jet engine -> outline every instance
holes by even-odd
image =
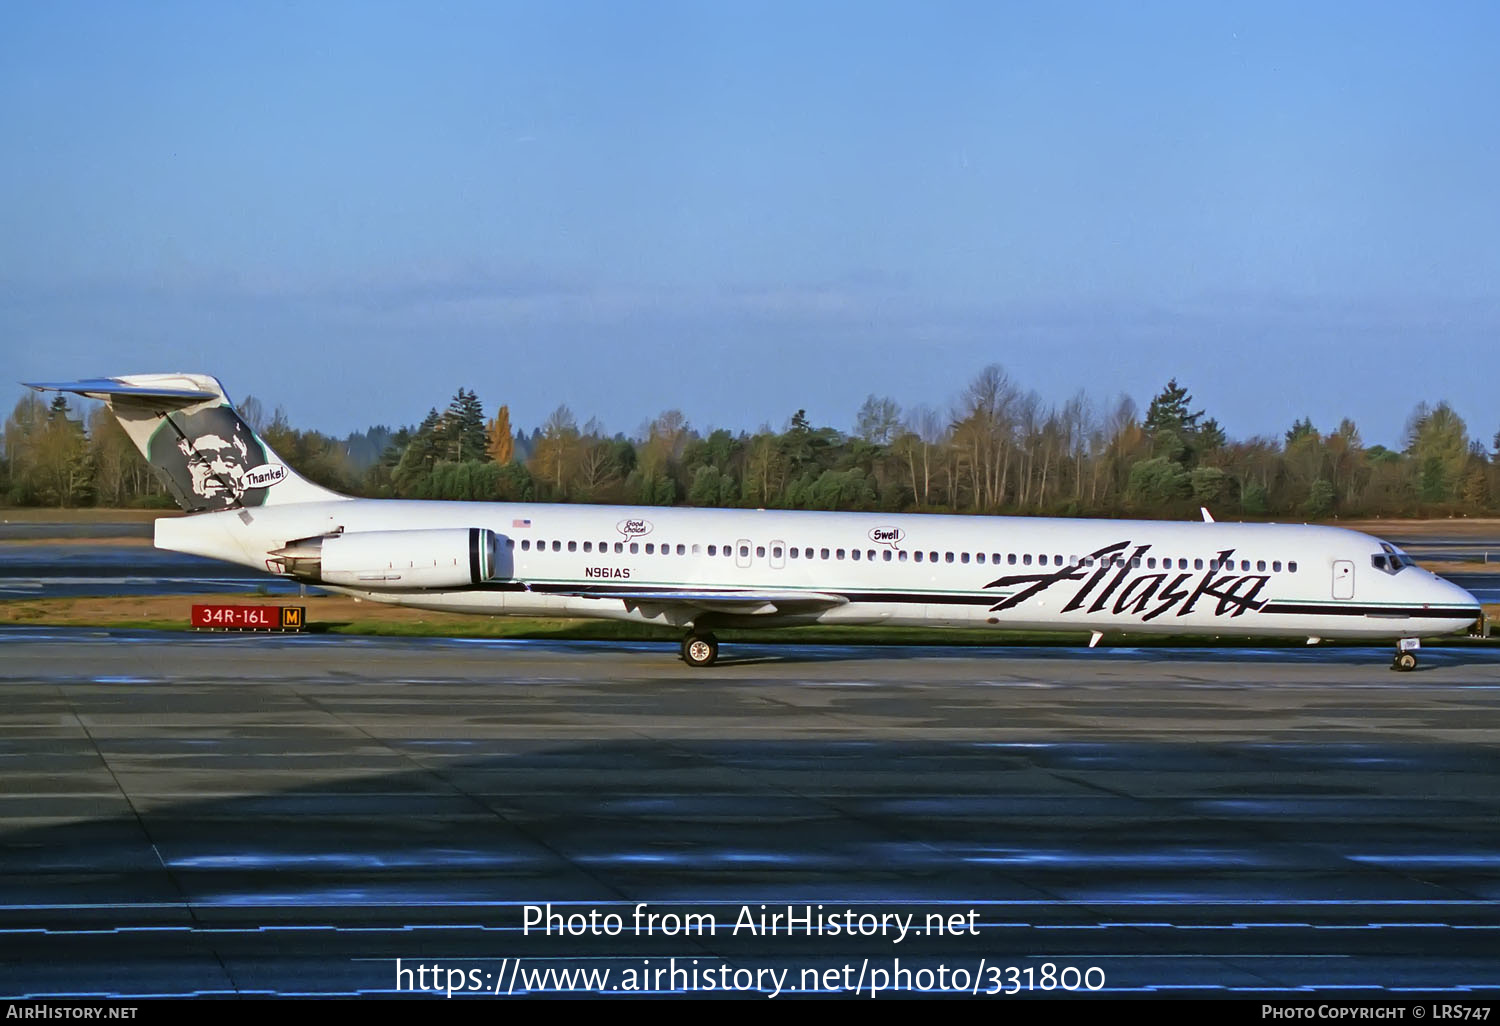
[[[481,583],[496,576],[498,539],[496,533],[484,528],[355,532],[297,540],[269,553],[273,561],[280,563],[284,573],[313,582],[379,590],[401,590],[458,588]]]

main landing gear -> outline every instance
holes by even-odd
[[[687,636],[683,641],[681,647],[681,655],[684,662],[693,667],[707,667],[713,665],[717,659],[719,648],[717,640],[712,633],[695,633]]]
[[[1396,652],[1393,658],[1392,669],[1396,671],[1407,672],[1414,670],[1418,662],[1415,649],[1417,644],[1416,639],[1401,639],[1398,643]]]

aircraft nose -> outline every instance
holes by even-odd
[[[1441,577],[1435,577],[1434,582],[1436,594],[1431,604],[1454,607],[1456,615],[1476,619],[1483,613],[1479,600],[1465,589]]]

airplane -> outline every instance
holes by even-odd
[[[27,384],[104,401],[189,516],[155,520],[155,547],[245,565],[365,600],[472,614],[599,618],[668,625],[684,631],[680,656],[692,667],[711,667],[720,653],[714,630],[813,624],[970,627],[1088,634],[1091,649],[1106,635],[1124,633],[1395,641],[1393,670],[1413,670],[1422,638],[1464,630],[1484,615],[1473,595],[1417,566],[1398,547],[1366,534],[1329,526],[1217,523],[1141,521],[1020,517],[359,499],[318,487],[285,464],[237,414],[220,383],[209,375],[176,373]]]

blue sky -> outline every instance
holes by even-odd
[[[1351,415],[1369,443],[1395,444],[1416,401],[1448,399],[1486,441],[1500,426],[1494,381],[1500,301],[1500,5],[1339,3],[392,3],[57,3],[0,6],[0,356],[11,380],[181,369],[216,373],[232,393],[283,404],[298,425],[340,433],[377,421],[413,422],[464,385],[533,425],[560,403],[628,433],[664,408],[681,407],[696,427],[781,427],[793,410],[846,429],[869,392],[942,408],[988,362],[1057,403],[1081,388],[1102,406],[1124,392],[1143,405],[1174,374],[1234,437],[1280,433],[1303,415],[1325,430]]]

